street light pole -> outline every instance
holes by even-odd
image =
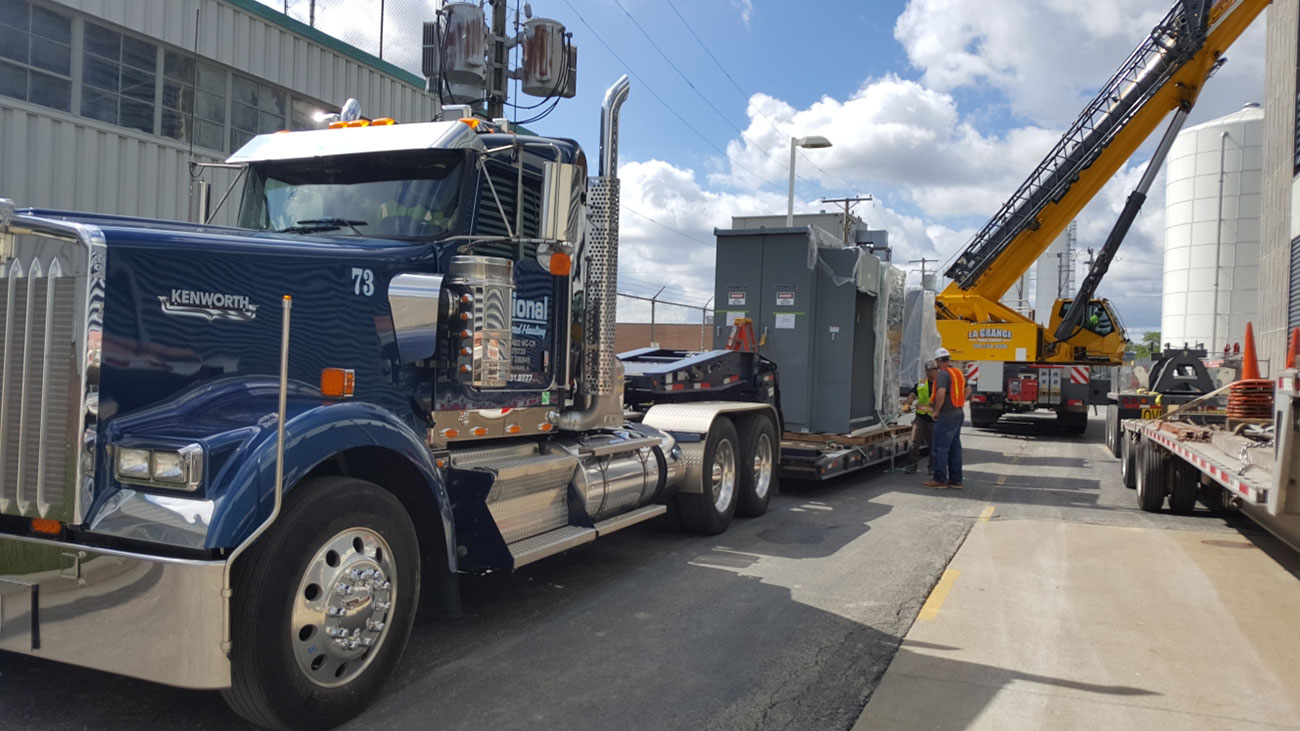
[[[786,223],[787,228],[793,227],[793,214],[796,150],[800,147],[811,149],[827,148],[832,146],[831,142],[822,136],[813,135],[805,137],[792,137],[790,143],[789,184],[787,216]]]

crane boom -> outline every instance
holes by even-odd
[[[945,273],[954,281],[937,297],[938,318],[983,322],[1031,323],[997,301],[1138,148],[1171,110],[1190,108],[1204,82],[1225,51],[1268,4],[1269,0],[1178,0],[1162,20],[1136,48],[1027,179],[973,239]]]

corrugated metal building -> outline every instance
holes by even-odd
[[[390,116],[400,122],[429,120],[435,112],[435,98],[424,92],[423,79],[251,0],[0,0],[0,193],[21,207],[36,206],[174,219],[190,218],[190,161],[219,162],[255,134],[279,130],[313,128],[315,112],[334,111],[350,96],[358,99],[366,116]],[[213,183],[213,206],[234,178],[229,170],[208,170],[203,176]],[[214,220],[230,223],[239,191]]]
[[[1300,325],[1300,127],[1297,123],[1300,112],[1300,66],[1296,62],[1300,49],[1300,0],[1274,0],[1267,11],[1266,77],[1265,81],[1264,164],[1261,207],[1261,228],[1259,309],[1260,319],[1255,329],[1259,357],[1272,365],[1271,374],[1278,375],[1285,360],[1288,327]]]

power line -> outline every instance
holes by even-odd
[[[691,124],[660,96],[613,48],[585,19],[568,0],[564,0],[565,4],[592,34],[628,72],[640,84],[678,120],[704,142],[725,158],[730,159],[725,151],[702,134],[696,126]],[[770,185],[777,185],[777,181],[767,180],[751,169],[735,160],[731,160],[733,166],[739,167],[752,175],[761,182]]]
[[[699,90],[691,80],[673,61],[662,49],[653,38],[619,0],[614,0],[616,4],[664,60],[711,109],[746,142],[745,133],[735,124],[705,95]],[[789,166],[762,148],[756,146],[758,150],[764,154],[770,160],[788,171]],[[796,176],[798,180],[811,184],[826,191],[831,192],[828,188],[815,181],[800,176]]]
[[[688,31],[715,64],[736,90],[748,103],[753,96],[742,89],[736,81],[697,34],[692,26],[681,14],[670,0],[666,0],[666,2]],[[803,151],[799,149],[798,154],[816,169],[828,178],[840,184],[847,190],[852,190],[853,186],[838,178],[831,175],[808,157]],[[755,110],[769,125],[774,131],[781,133],[775,122],[756,106]],[[785,166],[788,171],[788,165]]]
[[[665,224],[624,204],[620,204],[621,208],[660,227],[677,234],[685,238],[692,240],[710,247],[716,247],[716,242],[708,241],[686,233]]]

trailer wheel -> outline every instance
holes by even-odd
[[[740,446],[739,471],[739,493],[736,514],[749,517],[760,516],[767,511],[771,496],[780,487],[777,461],[778,447],[774,428],[767,417],[760,415],[743,420],[738,426],[738,442]]]
[[[1157,512],[1162,509],[1165,499],[1165,485],[1162,479],[1164,458],[1160,453],[1160,449],[1147,440],[1141,440],[1136,444],[1138,469],[1137,474],[1137,494],[1139,506],[1145,512]]]
[[[1189,514],[1194,511],[1198,494],[1200,473],[1181,459],[1176,459],[1169,470],[1171,477],[1171,488],[1169,503],[1171,511],[1177,514]]]
[[[1137,450],[1135,439],[1127,431],[1121,431],[1118,438],[1120,443],[1121,455],[1120,461],[1122,482],[1125,487],[1131,489],[1136,488],[1137,468]]]
[[[972,426],[978,428],[986,428],[995,425],[999,419],[1000,414],[997,409],[982,407],[976,407],[972,406],[970,410]]]
[[[1106,414],[1106,444],[1113,457],[1120,457],[1122,449],[1120,441],[1122,435],[1120,429],[1119,410],[1117,404],[1108,404]]]
[[[255,724],[276,729],[313,729],[333,727],[361,713],[382,690],[398,661],[410,633],[420,588],[418,539],[409,517],[395,496],[372,483],[345,477],[318,477],[300,485],[289,495],[278,521],[234,565],[232,608],[232,687],[221,692],[233,711]]]
[[[737,506],[739,449],[736,429],[728,418],[718,417],[709,430],[702,456],[701,479],[701,493],[679,493],[677,498],[683,523],[688,531],[708,535],[716,535],[725,531],[733,518]]]

